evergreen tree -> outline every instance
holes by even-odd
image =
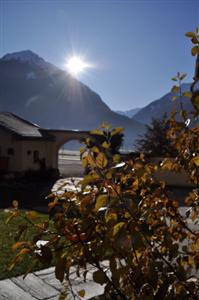
[[[169,128],[169,125],[166,113],[162,118],[163,119],[157,119],[153,118],[151,123],[150,125],[146,125],[146,131],[144,135],[137,140],[136,145],[137,150],[146,154],[148,154],[152,156],[173,156],[177,153],[176,152],[167,136],[167,132]]]

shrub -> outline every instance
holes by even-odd
[[[112,129],[106,128],[102,131],[98,130],[92,133],[101,137],[97,143],[92,143],[91,139],[87,139],[85,147],[82,151],[82,160],[84,167],[88,167],[88,173],[82,180],[75,191],[65,192],[62,196],[62,209],[53,216],[54,228],[49,229],[48,223],[38,225],[38,233],[30,242],[22,241],[14,246],[18,251],[14,265],[18,259],[27,253],[34,253],[35,259],[47,265],[55,258],[55,275],[61,281],[67,279],[70,285],[70,271],[73,266],[78,277],[82,269],[85,280],[90,266],[94,266],[93,280],[100,284],[104,284],[104,298],[117,299],[156,299],[199,299],[199,281],[197,275],[199,264],[199,233],[198,228],[199,196],[198,192],[199,168],[199,125],[192,128],[187,127],[188,114],[181,109],[182,121],[176,121],[174,111],[169,121],[168,136],[177,152],[175,161],[164,160],[161,165],[161,169],[178,170],[185,168],[189,174],[194,187],[185,200],[187,208],[185,214],[181,213],[177,201],[167,196],[164,182],[160,182],[158,188],[154,183],[153,175],[157,168],[155,164],[147,163],[142,153],[135,158],[129,160],[124,163],[118,153],[114,154],[111,148],[110,138],[121,132],[121,129]],[[74,218],[67,217],[67,212],[73,203],[78,211],[78,217]],[[198,98],[193,90],[192,99],[194,106],[194,117],[198,116],[199,110],[196,104]],[[51,194],[52,200],[49,206],[50,211],[60,201],[57,195]],[[36,242],[43,237],[49,241],[38,249]],[[187,33],[195,42],[197,36],[197,48],[198,46],[198,29],[196,33]],[[181,81],[182,74],[178,73],[173,81]],[[84,296],[85,291],[81,290],[78,295]],[[175,89],[177,94],[180,86]],[[198,76],[195,80],[199,80]]]

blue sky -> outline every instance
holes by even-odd
[[[187,81],[191,81],[193,75],[194,59],[190,54],[191,43],[184,35],[185,32],[193,30],[199,25],[199,0],[183,0],[135,1],[116,0],[102,1],[36,0],[0,0],[0,57],[7,53],[29,49],[38,54],[46,60],[62,67],[65,59],[73,53],[83,55],[87,61],[96,66],[78,78],[101,96],[103,100],[114,110],[124,110],[144,106],[168,92],[172,84],[170,78],[179,71],[188,73]]]

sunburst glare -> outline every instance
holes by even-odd
[[[84,59],[78,56],[75,55],[66,60],[65,68],[70,74],[74,76],[78,76],[81,73],[85,71],[87,70],[85,69],[91,68],[91,64],[88,63],[84,61]]]

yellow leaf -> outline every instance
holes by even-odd
[[[88,154],[87,156],[87,160],[90,166],[93,167],[95,166],[95,161],[91,154]]]
[[[172,170],[173,164],[173,162],[172,161],[168,159],[164,159],[160,165],[162,169],[165,169]]]
[[[139,188],[139,183],[138,179],[135,179],[132,185],[133,189],[136,190]]]
[[[120,127],[116,128],[114,128],[111,133],[111,137],[124,131],[124,128]]]
[[[101,207],[106,206],[107,202],[107,195],[101,195],[99,196],[98,196],[96,200],[95,209],[98,211]]]
[[[103,131],[101,131],[97,129],[90,131],[91,134],[96,135],[104,135]]]
[[[131,216],[129,212],[125,212],[124,217],[127,219],[129,219]]]
[[[79,291],[78,290],[78,295],[83,298],[85,295],[85,290],[83,289]]]
[[[108,161],[105,155],[103,154],[105,153],[99,153],[97,156],[96,161],[96,165],[100,168],[102,169],[106,167],[108,163]]]
[[[93,151],[91,152],[99,153],[100,152],[98,148],[95,146],[94,147],[93,146],[91,150]]]
[[[113,157],[113,161],[116,163],[120,162],[120,155],[119,154],[115,154]]]
[[[184,35],[190,38],[194,38],[196,36],[194,32],[188,32]]]
[[[171,90],[172,93],[178,93],[179,91],[179,87],[177,86],[173,86]]]
[[[105,215],[105,220],[107,224],[109,221],[117,221],[117,215],[118,214],[109,212]]]
[[[194,56],[198,54],[199,52],[199,46],[194,46],[191,50],[192,56]]]
[[[86,157],[83,157],[81,161],[82,162],[82,166],[85,168],[87,166],[88,162]]]
[[[199,167],[199,156],[194,157],[191,161],[193,163],[198,167]]]
[[[103,148],[108,149],[110,146],[110,144],[105,141],[106,142],[103,142],[102,146]]]
[[[113,229],[113,236],[115,236],[121,229],[125,224],[124,222],[120,222],[116,224]]]
[[[191,98],[192,94],[192,93],[188,91],[186,92],[185,92],[182,94],[184,97]]]

